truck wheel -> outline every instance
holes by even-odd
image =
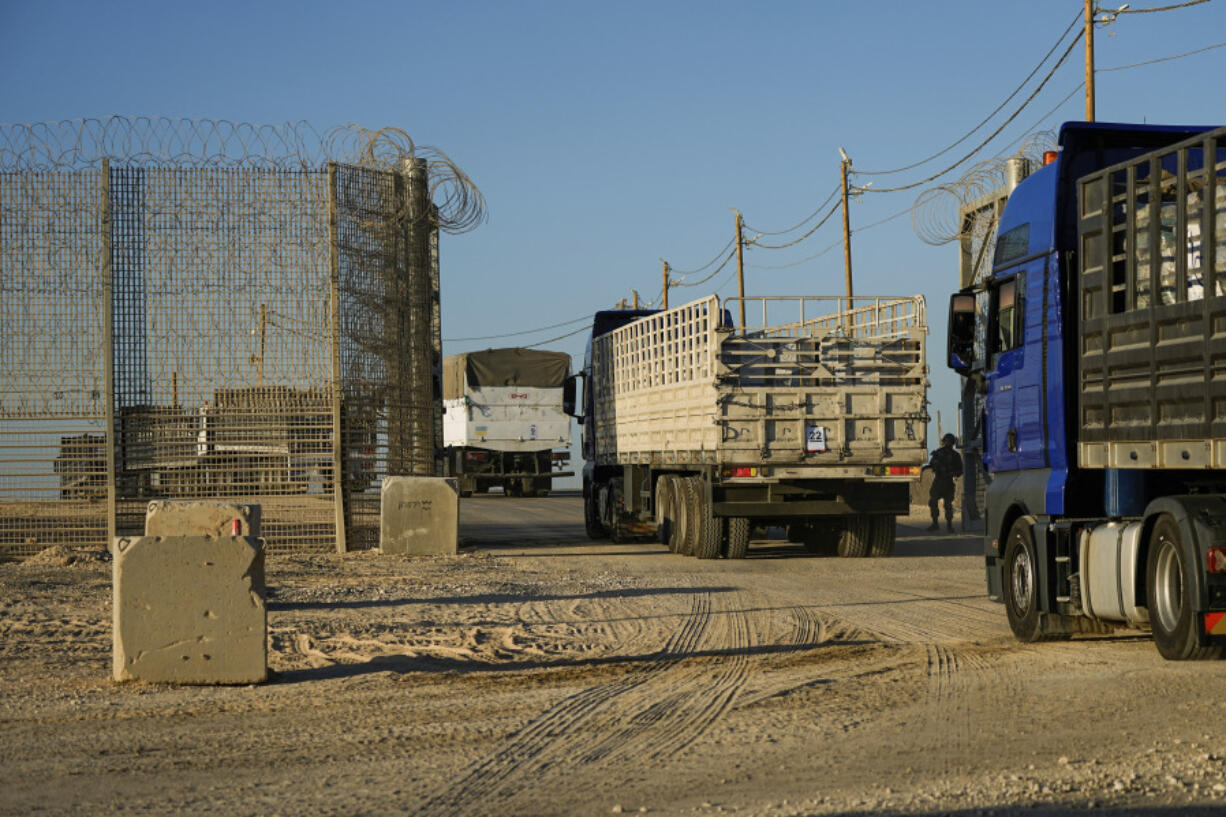
[[[584,517],[586,533],[590,539],[599,540],[608,538],[608,532],[601,523],[599,517],[599,508],[596,495],[596,486],[590,486],[586,492],[583,500],[584,510]]]
[[[841,520],[818,519],[807,524],[803,544],[807,552],[817,555],[826,556],[834,556],[839,554],[839,544],[843,532]]]
[[[871,524],[871,517],[866,514],[856,514],[845,518],[844,527],[837,546],[838,556],[846,558],[858,558],[867,556],[869,552]]]
[[[742,559],[746,557],[750,538],[750,528],[749,519],[744,517],[727,517],[725,521],[725,535],[726,557],[730,559]]]
[[[666,475],[658,478],[655,487],[655,518],[657,539],[661,544],[669,546],[672,533],[673,523],[672,519],[674,512],[672,506],[673,491],[670,478]]]
[[[1025,642],[1033,642],[1043,640],[1038,594],[1038,567],[1030,517],[1021,517],[1014,522],[1006,538],[1003,590],[1005,607],[1011,629],[1018,640]]]
[[[1180,528],[1171,516],[1163,515],[1158,518],[1151,536],[1147,564],[1146,600],[1150,618],[1152,637],[1160,654],[1168,660],[1205,660],[1219,657],[1222,651],[1219,646],[1203,647],[1198,645],[1197,625],[1200,619],[1191,608],[1188,588],[1194,580],[1182,546]]]
[[[878,514],[871,516],[869,556],[876,558],[890,557],[894,549],[896,537],[896,520],[894,516]]]
[[[678,478],[679,511],[678,516],[679,538],[676,552],[687,556],[694,555],[697,549],[701,528],[701,514],[699,494],[692,477]]]
[[[713,515],[712,503],[707,499],[698,478],[691,478],[695,485],[695,489],[698,496],[699,512],[698,538],[695,547],[695,555],[701,559],[719,559],[723,535],[723,520]]]
[[[681,479],[669,474],[661,479],[667,480],[669,538],[667,544],[670,551],[676,553],[682,553],[684,545],[684,518],[685,510],[682,493]]]

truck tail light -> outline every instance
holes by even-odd
[[[1212,546],[1208,548],[1207,557],[1207,568],[1209,573],[1226,573],[1226,546]]]
[[[482,461],[486,459],[487,454],[485,452],[473,451],[465,452],[465,458],[469,461]]]
[[[757,476],[757,468],[751,467],[736,467],[732,468],[724,468],[722,473],[725,478],[752,477]]]
[[[890,475],[897,476],[901,476],[918,475],[921,470],[919,466],[890,466],[888,472]]]

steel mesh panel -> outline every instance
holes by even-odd
[[[103,358],[102,278],[98,262],[100,250],[101,191],[98,172],[24,174],[0,172],[0,308],[4,329],[0,334],[0,558],[26,557],[52,544],[74,546],[105,541],[107,526],[107,472],[104,452],[106,407],[99,361]]]
[[[394,129],[339,128],[320,136],[302,124],[268,128],[213,120],[115,119],[0,126],[0,428],[0,559],[22,558],[53,544],[103,548],[110,533],[139,534],[149,500],[224,498],[263,506],[263,532],[271,551],[371,547],[378,543],[380,480],[390,474],[437,475],[441,438],[438,231],[464,232],[485,219],[481,194],[451,160]]]
[[[434,475],[436,466],[436,419],[437,325],[430,221],[416,218],[410,182],[402,174],[347,165],[335,165],[336,240],[339,314],[339,353],[342,402],[342,448],[348,547],[356,549],[377,546],[381,481],[386,475]]]

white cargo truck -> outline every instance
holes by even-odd
[[[910,489],[926,460],[927,385],[925,308],[923,298],[844,298],[807,296],[721,299],[711,296],[667,311],[619,310],[597,312],[582,373],[585,383],[581,410],[567,406],[583,425],[585,521],[592,538],[656,535],[674,551],[706,558],[746,556],[751,526],[782,526],[812,551],[849,556],[887,556],[893,551],[896,515],[909,512]],[[733,312],[751,317],[734,326]]]
[[[570,356],[566,353],[520,348],[504,348],[454,355],[443,360],[445,475],[458,477],[461,496],[487,492],[492,487],[500,487],[510,496],[544,496],[550,491],[554,477],[573,476],[573,472],[560,470],[569,464],[570,418],[563,411],[563,389],[570,374]]]

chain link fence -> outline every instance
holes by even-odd
[[[441,437],[438,232],[471,230],[485,215],[480,193],[443,153],[418,147],[399,131],[337,128],[321,137],[302,124],[269,129],[206,120],[110,120],[0,126],[0,539],[0,560],[27,557],[50,545],[103,548],[112,536],[142,533],[147,502],[156,499],[221,499],[262,505],[264,534],[271,552],[369,548],[377,544],[380,484],[387,474],[437,474]]]

